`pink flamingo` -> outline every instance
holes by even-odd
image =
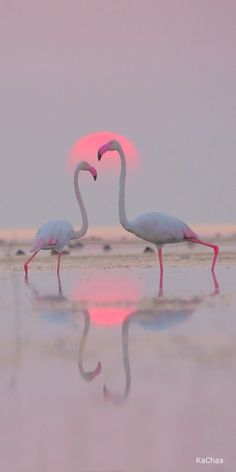
[[[164,244],[178,243],[188,241],[210,247],[214,250],[214,255],[211,270],[214,271],[215,265],[219,250],[218,246],[209,243],[201,240],[198,236],[187,224],[175,217],[165,214],[157,212],[148,213],[141,215],[132,221],[127,220],[125,205],[125,190],[126,168],[126,161],[125,154],[119,142],[115,140],[111,140],[99,148],[98,153],[98,159],[100,162],[102,155],[108,151],[116,151],[119,153],[121,164],[119,187],[119,219],[122,226],[128,231],[134,234],[138,237],[144,240],[152,243],[156,245],[158,251],[160,270],[160,288],[162,288],[163,274],[163,270],[162,249]]]
[[[68,244],[70,240],[80,238],[86,234],[88,227],[88,220],[86,211],[80,192],[78,182],[78,177],[81,170],[90,172],[96,181],[97,173],[95,168],[91,166],[85,161],[81,161],[77,166],[74,172],[74,188],[76,197],[81,211],[82,219],[82,228],[78,231],[74,231],[72,224],[65,220],[52,220],[43,225],[38,231],[35,237],[31,250],[33,254],[24,264],[25,275],[27,278],[28,270],[28,266],[31,261],[41,249],[45,250],[56,249],[58,253],[57,272],[59,275],[61,254],[64,246]]]

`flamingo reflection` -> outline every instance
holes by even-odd
[[[214,291],[206,296],[193,297],[190,300],[172,299],[163,298],[163,291],[159,292],[158,298],[145,304],[128,315],[122,324],[121,331],[121,337],[123,364],[125,381],[125,384],[123,392],[119,393],[113,391],[104,384],[103,391],[104,397],[115,404],[121,404],[125,401],[129,394],[131,386],[131,372],[129,352],[129,334],[130,326],[137,324],[143,329],[145,329],[158,332],[168,330],[188,320],[200,304],[208,297],[219,293],[219,285],[215,274],[213,274]]]
[[[193,313],[197,307],[203,300],[203,298],[189,300],[170,300],[162,298],[164,299],[157,299],[152,307],[142,308],[132,313],[123,321],[121,329],[121,338],[123,361],[125,380],[125,387],[123,393],[114,393],[104,385],[103,390],[105,398],[118,404],[123,402],[129,394],[131,385],[131,374],[129,354],[129,331],[131,324],[138,324],[143,329],[154,331],[162,331],[170,329],[173,327],[186,321]]]
[[[54,294],[44,294],[43,296],[35,286],[31,284],[26,276],[25,281],[26,286],[30,289],[33,299],[33,301],[36,306],[37,310],[40,314],[42,316],[50,321],[55,322],[69,322],[69,315],[74,313],[74,307],[70,300],[64,296],[62,288],[60,276],[57,274],[57,292]]]
[[[85,371],[83,365],[83,360],[86,342],[88,337],[90,326],[90,318],[88,310],[85,309],[81,311],[84,317],[84,328],[79,347],[78,358],[78,367],[82,378],[87,381],[91,381],[100,374],[102,368],[101,366],[101,362],[99,361],[95,369],[91,371]]]
[[[37,289],[25,278],[25,282],[33,295],[33,299],[39,313],[50,322],[64,322],[62,323],[70,322],[78,315],[82,315],[84,319],[84,325],[80,343],[79,345],[78,360],[78,368],[82,378],[87,381],[91,381],[97,377],[100,373],[102,368],[100,360],[94,370],[85,371],[83,364],[84,363],[83,358],[90,327],[90,318],[88,310],[79,307],[64,296],[59,274],[57,277],[58,289],[57,294],[49,295],[41,295]]]
[[[108,327],[121,324],[122,361],[124,372],[124,387],[121,392],[116,392],[105,383],[103,387],[103,394],[105,399],[115,404],[122,404],[129,395],[131,387],[131,369],[129,351],[129,334],[132,326],[137,325],[142,329],[158,332],[169,330],[187,321],[201,303],[208,297],[219,293],[219,286],[216,275],[212,273],[214,291],[204,296],[196,296],[189,299],[171,298],[164,297],[163,291],[159,292],[157,297],[152,299],[138,298],[138,291],[132,289],[130,298],[122,298],[123,293],[118,293],[119,282],[117,275],[112,280],[112,274],[109,274],[111,283],[108,291],[106,281],[104,279],[104,291],[102,285],[97,284],[97,279],[89,280],[89,293],[86,286],[83,293],[83,284],[80,283],[78,291],[71,301],[63,295],[60,278],[58,276],[58,293],[54,295],[42,295],[26,281],[32,292],[40,314],[47,315],[47,320],[58,321],[58,319],[73,320],[82,315],[84,322],[83,330],[78,351],[78,367],[81,377],[86,381],[93,381],[101,372],[102,368],[100,360],[93,370],[85,370],[84,361],[91,323]],[[126,291],[130,295],[128,278],[122,280]],[[95,289],[99,286],[99,298]],[[113,281],[115,289],[113,294],[112,289]]]

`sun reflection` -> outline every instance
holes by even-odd
[[[139,279],[130,277],[130,274],[119,274],[108,271],[104,273],[94,274],[93,278],[80,281],[73,290],[72,297],[73,301],[84,302],[89,310],[91,322],[98,325],[116,325],[122,323],[125,318],[135,309],[142,295],[143,289]]]
[[[131,388],[131,369],[129,348],[130,334],[132,327],[136,325],[141,329],[158,333],[159,332],[171,330],[188,321],[196,310],[208,297],[218,295],[220,290],[216,275],[211,274],[215,290],[206,295],[193,296],[189,298],[168,298],[159,292],[153,297],[146,298],[143,280],[132,276],[131,272],[110,271],[94,272],[93,277],[80,280],[72,290],[72,295],[67,299],[63,294],[60,280],[58,276],[58,295],[42,295],[25,279],[26,284],[32,293],[34,302],[43,318],[51,322],[58,322],[58,316],[68,322],[83,318],[82,332],[79,344],[78,357],[78,369],[83,380],[90,382],[102,373],[102,364],[97,359],[92,369],[87,370],[84,366],[91,324],[106,326],[118,325],[121,334],[122,362],[124,379],[122,387],[117,391],[110,386],[109,378],[103,385],[103,394],[105,399],[120,406],[127,398]],[[45,312],[50,315],[45,318]]]
[[[124,319],[121,326],[121,339],[124,375],[124,388],[119,392],[113,390],[104,383],[103,394],[105,398],[115,404],[120,405],[124,402],[130,393],[131,385],[131,370],[129,350],[129,333],[131,326],[136,324],[143,330],[159,332],[171,330],[171,329],[188,321],[193,314],[206,298],[218,295],[220,291],[218,281],[214,273],[213,275],[214,291],[204,296],[194,296],[189,299],[173,298],[167,298],[161,294],[157,298],[146,300],[141,300],[137,308]]]

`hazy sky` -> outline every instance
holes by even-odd
[[[110,130],[126,136],[134,142],[140,153],[141,165],[138,172],[128,167],[127,194],[127,209],[130,219],[143,211],[158,210],[175,215],[191,223],[235,222],[236,206],[236,24],[236,0],[14,0],[0,0],[0,108],[1,130],[0,144],[1,166],[0,179],[1,227],[37,227],[52,217],[70,219],[77,227],[81,221],[73,191],[73,177],[66,168],[67,152],[82,135],[101,130]],[[81,186],[91,225],[117,224],[118,169],[115,165],[108,179],[104,162],[97,165],[99,176],[95,184],[87,173],[81,177]]]

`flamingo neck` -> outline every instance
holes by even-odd
[[[83,357],[85,346],[89,332],[90,324],[90,318],[88,310],[87,311],[86,309],[81,312],[84,316],[84,329],[81,340],[79,349],[78,362],[79,371],[83,379],[87,381],[92,381],[96,376],[100,374],[101,370],[101,364],[102,363],[98,362],[96,367],[94,370],[90,371],[85,371],[83,365]]]
[[[125,376],[125,387],[123,393],[115,393],[113,392],[104,385],[103,391],[106,398],[110,400],[114,403],[120,404],[121,403],[126,399],[130,391],[131,385],[131,373],[129,357],[128,340],[129,321],[129,317],[127,317],[127,319],[123,322],[122,329],[122,345],[123,361]]]
[[[125,229],[129,231],[130,229],[130,224],[128,220],[126,215],[125,200],[125,192],[126,172],[126,160],[125,155],[123,150],[120,145],[119,152],[121,163],[121,167],[119,183],[119,220],[121,224]]]
[[[80,208],[82,219],[82,225],[80,230],[79,231],[75,231],[74,230],[72,239],[75,239],[80,238],[86,234],[88,227],[88,220],[86,211],[82,198],[79,188],[78,179],[78,177],[80,169],[76,168],[74,175],[74,188],[76,197]]]
[[[127,320],[123,322],[122,331],[122,345],[123,357],[123,361],[125,376],[125,391],[124,395],[127,396],[130,390],[131,384],[131,373],[129,355],[128,339],[129,321]]]

